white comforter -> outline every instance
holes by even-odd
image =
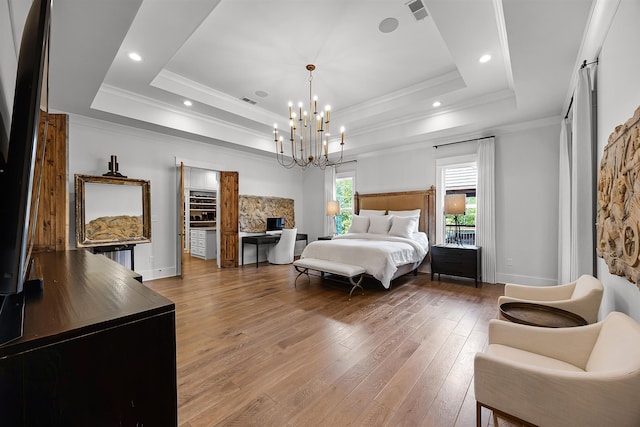
[[[391,279],[400,265],[422,262],[428,251],[428,239],[425,233],[414,233],[412,239],[381,234],[355,233],[335,236],[333,240],[315,241],[306,246],[302,253],[300,258],[314,258],[344,263],[364,267],[366,272],[381,282],[385,288],[389,289]]]

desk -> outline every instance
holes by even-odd
[[[266,244],[274,244],[279,241],[281,236],[278,234],[261,234],[263,235],[243,236],[242,239],[242,251],[241,262],[244,266],[244,250],[245,244],[252,244],[256,246],[256,268],[258,268],[259,254],[259,246]],[[308,244],[308,235],[299,233],[296,236],[296,241],[305,240],[305,245]]]
[[[503,316],[511,322],[533,326],[558,328],[567,327],[584,326],[588,324],[585,319],[578,315],[571,312],[554,307],[534,303],[520,302],[508,302],[500,305],[500,311]]]

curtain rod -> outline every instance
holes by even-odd
[[[590,62],[588,63],[585,59],[583,62],[580,67],[580,69],[582,69],[589,65],[596,64],[598,64],[599,58],[596,58],[595,61]],[[564,119],[567,119],[569,115],[569,113],[571,109],[574,98],[572,94],[571,100],[570,98],[570,103],[569,105],[565,116]]]
[[[459,141],[448,143],[433,145],[432,147],[436,149],[439,147],[456,144],[462,143],[475,141],[479,141],[484,139],[495,138],[495,136],[485,136],[487,137],[483,137],[470,139]]]

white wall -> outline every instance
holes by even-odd
[[[74,224],[75,212],[74,174],[101,175],[107,171],[110,155],[118,155],[119,172],[131,178],[151,180],[152,243],[138,245],[135,249],[135,260],[136,270],[146,280],[174,275],[176,270],[178,195],[175,162],[176,158],[193,159],[194,163],[214,165],[214,169],[228,171],[239,171],[239,194],[294,198],[296,225],[304,233],[302,172],[296,169],[284,169],[272,158],[222,148],[211,145],[74,115],[69,118],[68,138],[69,142],[69,174],[68,185],[70,208],[70,225]],[[255,253],[245,252],[248,263],[255,259]],[[70,229],[71,244],[74,245],[75,229]]]
[[[560,124],[506,134],[496,138],[496,243],[497,281],[534,285],[557,285],[558,257],[558,200],[559,194],[558,173],[559,140]]]
[[[601,159],[610,134],[616,126],[622,124],[629,119],[640,104],[640,80],[637,73],[640,68],[640,58],[635,47],[640,37],[640,26],[637,21],[640,16],[640,3],[636,0],[622,0],[602,48],[597,69],[598,105],[597,133],[598,137],[598,164]],[[600,311],[600,318],[612,311],[623,311],[640,322],[640,293],[636,285],[623,278],[609,274],[607,264],[599,257],[597,263],[597,274],[605,286],[605,292]]]

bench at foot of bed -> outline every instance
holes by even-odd
[[[357,287],[361,289],[364,296],[364,290],[361,284],[364,276],[365,270],[363,267],[326,260],[324,260],[313,258],[304,258],[294,261],[293,265],[298,272],[299,273],[295,280],[295,287],[298,279],[301,275],[305,274],[310,281],[308,272],[310,269],[324,273],[330,273],[348,278],[353,287],[352,288],[349,294],[349,298]]]

